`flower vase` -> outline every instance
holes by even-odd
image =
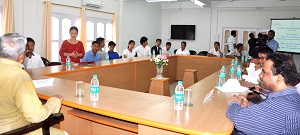
[[[162,76],[163,70],[163,65],[156,64],[158,65],[156,65],[157,71],[156,79],[157,78],[159,80],[163,79],[163,74]]]

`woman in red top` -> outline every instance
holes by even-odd
[[[76,38],[78,34],[78,28],[74,26],[72,26],[69,31],[70,37],[72,37],[68,40],[65,40],[62,44],[59,53],[61,57],[61,62],[65,63],[66,61],[67,56],[70,56],[71,60],[71,62],[79,63],[81,58],[83,58],[85,53],[84,47],[82,42],[76,39]]]

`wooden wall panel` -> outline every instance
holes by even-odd
[[[118,88],[132,90],[134,90],[134,63],[129,63],[131,64],[123,64],[111,66],[107,66],[96,68],[87,68],[84,70],[79,70],[72,72],[64,72],[56,74],[52,74],[49,76],[65,79],[76,81],[83,81],[86,83],[90,83],[90,82],[92,78],[93,74],[97,74],[99,79],[100,85],[108,86]]]
[[[151,83],[150,79],[156,76],[156,66],[153,62],[147,61],[144,61],[136,63],[136,87],[135,91],[146,92],[148,92],[150,87],[150,83]]]
[[[198,81],[202,80],[203,79],[217,71],[221,69],[221,66],[227,66],[230,64],[231,60],[232,59],[224,58],[212,58],[208,57],[192,56],[179,56],[181,57],[177,57],[177,63],[176,80],[182,80],[183,78],[184,70],[187,69],[193,69],[197,70]]]
[[[142,125],[138,125],[138,134],[141,135],[184,135],[179,133],[178,133],[170,131],[160,129],[147,126]]]

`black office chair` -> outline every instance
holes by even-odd
[[[207,56],[208,52],[206,51],[200,51],[198,54],[198,55],[203,56]]]
[[[33,123],[16,129],[0,134],[3,135],[19,135],[26,134],[35,130],[42,128],[43,135],[50,135],[50,130],[48,129],[54,125],[59,123],[64,120],[64,117],[62,113],[56,113],[51,115],[45,120],[41,122],[37,123]]]
[[[45,58],[43,57],[40,58],[42,59],[45,66],[49,66],[62,65],[60,62],[51,62]]]
[[[175,55],[178,49],[175,49],[174,52]]]
[[[191,56],[192,55],[197,55],[197,52],[193,50],[189,50]]]

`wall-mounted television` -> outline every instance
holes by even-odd
[[[195,25],[171,25],[171,39],[178,39],[191,40],[195,40]]]

